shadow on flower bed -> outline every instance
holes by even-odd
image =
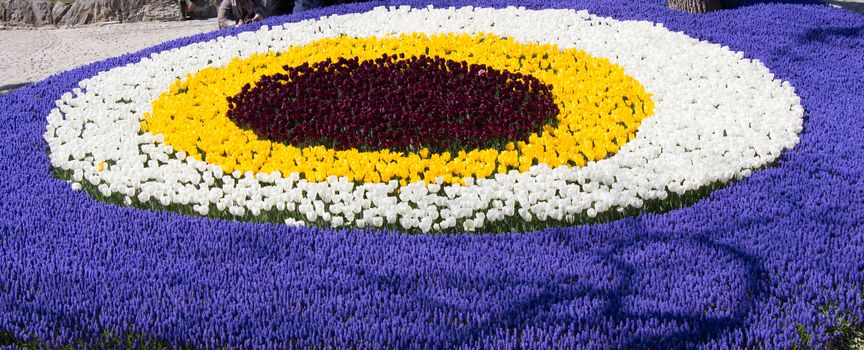
[[[736,8],[756,5],[765,4],[786,4],[805,5],[809,5],[820,4],[824,5],[824,1],[814,0],[727,0],[727,8]]]
[[[526,255],[525,267],[506,265],[494,255],[507,253],[494,245],[485,247],[492,254],[477,258],[476,265],[449,266],[438,271],[427,271],[422,275],[392,271],[384,264],[368,264],[343,268],[338,274],[344,276],[357,276],[358,289],[372,290],[414,301],[414,305],[428,314],[437,315],[430,320],[410,320],[410,310],[401,310],[399,305],[370,300],[364,309],[345,313],[342,321],[359,323],[385,315],[401,315],[422,327],[424,321],[446,326],[440,331],[457,335],[462,344],[470,347],[493,344],[497,348],[512,347],[524,342],[541,345],[548,334],[532,325],[541,324],[564,327],[575,322],[596,331],[574,333],[555,345],[565,347],[583,345],[587,342],[600,346],[615,344],[617,348],[667,348],[701,343],[728,336],[747,322],[753,303],[767,287],[759,259],[732,246],[712,241],[713,231],[696,237],[676,238],[674,233],[659,233],[636,238],[619,240],[596,246],[563,234],[554,238],[557,243],[535,247],[542,256],[545,250],[569,251],[569,258],[541,264]],[[464,253],[441,250],[439,260],[466,259]],[[512,270],[533,267],[533,272],[514,279]],[[420,343],[434,343],[434,339],[421,339]]]
[[[0,85],[0,95],[7,94],[12,92],[22,87],[26,86],[31,83],[18,83],[14,84]]]
[[[814,28],[807,31],[798,41],[803,44],[814,42],[837,44],[842,44],[843,39],[859,39],[864,32],[864,27],[827,27],[823,28]]]
[[[635,319],[646,324],[657,323],[680,328],[674,331],[657,334],[635,333],[623,348],[671,348],[696,339],[712,339],[728,333],[744,324],[753,306],[753,301],[759,298],[767,283],[758,258],[730,245],[709,240],[718,233],[711,232],[691,238],[670,240],[654,238],[633,244],[623,244],[615,258],[628,272],[628,285],[640,285],[640,290],[622,289],[624,293],[617,295],[609,316],[622,321]],[[705,264],[712,264],[710,272],[703,270]],[[628,260],[626,256],[637,257],[636,261]],[[635,250],[639,253],[624,255]],[[661,292],[653,292],[652,286]]]
[[[849,10],[855,12],[864,12],[864,3],[862,3],[846,0],[826,0],[822,1],[814,0],[729,0],[726,4],[726,9],[733,9],[746,7],[755,5],[776,4],[805,5],[818,5],[827,6],[831,5]]]

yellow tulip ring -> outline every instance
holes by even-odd
[[[586,162],[601,160],[614,153],[634,135],[642,119],[652,114],[653,105],[649,95],[638,81],[626,75],[621,67],[574,49],[561,50],[550,44],[523,44],[491,34],[412,34],[381,38],[357,38],[345,37],[324,39],[276,53],[256,54],[248,58],[232,60],[226,67],[204,69],[182,81],[178,80],[153,103],[153,112],[145,116],[144,130],[163,135],[168,145],[197,159],[221,166],[228,173],[236,171],[299,173],[309,182],[323,181],[330,176],[346,177],[351,181],[379,183],[396,179],[403,183],[421,181],[427,182],[460,183],[467,177],[478,179],[513,170],[525,172],[533,165],[543,163],[551,166],[584,166]],[[283,73],[284,68],[343,58],[356,58],[363,62],[383,56],[398,55],[402,57],[437,57],[535,77],[552,88],[552,94],[559,111],[553,126],[547,124],[524,140],[513,140],[499,149],[473,149],[436,153],[424,148],[414,152],[398,152],[388,149],[361,151],[357,149],[336,150],[325,146],[302,147],[271,141],[237,125],[228,118],[229,98],[241,92],[244,86],[254,86],[262,77]]]

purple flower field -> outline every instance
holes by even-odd
[[[264,20],[269,25],[340,13],[362,12],[381,5],[507,7],[585,9],[598,16],[663,23],[669,29],[726,46],[763,62],[778,78],[793,84],[806,113],[799,145],[783,153],[776,165],[714,192],[692,206],[660,214],[645,214],[606,223],[515,234],[405,234],[383,230],[333,230],[210,219],[105,204],[53,176],[45,140],[46,118],[58,99],[85,78],[167,49],[256,29],[258,25],[189,37],[56,75],[0,98],[0,345],[19,345],[35,340],[48,347],[95,342],[107,334],[134,334],[172,346],[248,348],[697,348],[787,348],[804,345],[823,347],[834,338],[840,317],[861,327],[864,312],[864,16],[816,3],[748,2],[732,9],[697,16],[671,10],[661,1],[395,1],[346,5]]]

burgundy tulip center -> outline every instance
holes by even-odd
[[[228,98],[229,106],[228,117],[239,126],[253,131],[260,137],[300,147],[322,145],[339,150],[356,149],[363,151],[389,149],[395,151],[416,151],[425,147],[434,152],[469,150],[479,148],[502,148],[510,141],[527,140],[532,133],[540,133],[546,124],[555,124],[559,111],[551,92],[552,88],[532,76],[493,69],[487,66],[423,56],[407,58],[394,56],[384,56],[380,59],[363,61],[343,58],[292,67],[284,66],[286,72],[264,77],[253,87],[245,86],[240,94]]]

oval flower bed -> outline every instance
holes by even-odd
[[[568,10],[538,12],[515,9],[413,9],[402,7],[265,28],[241,36],[189,46],[81,82],[86,92],[64,95],[50,115],[46,134],[54,166],[70,175],[74,186],[95,186],[103,197],[116,196],[127,204],[157,202],[163,206],[188,206],[201,215],[220,213],[293,223],[302,222],[328,226],[391,227],[410,231],[486,230],[506,231],[537,221],[573,223],[577,218],[641,207],[647,202],[664,202],[670,193],[679,195],[746,176],[797,143],[804,113],[791,85],[778,80],[760,63],[721,47],[645,23],[621,22]],[[501,85],[478,86],[470,105],[432,92],[467,88],[465,74],[475,74],[477,83],[499,80]],[[551,19],[561,24],[545,29],[557,38],[525,37]],[[385,80],[361,79],[364,67],[378,65]],[[402,66],[424,64],[440,73],[427,78]],[[356,32],[346,21],[378,23],[369,33]],[[406,35],[408,31],[447,32],[443,35]],[[625,38],[636,37],[645,45],[635,49]],[[355,106],[355,111],[332,111],[327,107]],[[319,26],[345,29],[315,33]],[[547,97],[528,98],[535,89]],[[210,67],[215,62],[229,62],[225,67]],[[597,58],[577,48],[591,48]],[[518,19],[520,24],[494,27]],[[315,98],[323,105],[305,105]],[[493,130],[502,126],[514,133]],[[142,83],[141,75],[154,78]]]
[[[859,63],[847,53],[861,45],[861,36],[802,24],[776,25],[796,11],[854,28],[862,19],[819,6],[762,5],[691,18],[654,2],[614,5],[601,2],[513,7],[506,1],[466,7],[457,2],[397,2],[348,5],[297,16],[270,19],[259,25],[179,40],[145,51],[70,71],[1,98],[3,131],[0,245],[0,341],[21,345],[36,339],[53,346],[76,341],[92,344],[108,334],[170,346],[228,347],[545,347],[788,347],[794,344],[825,344],[839,327],[862,318],[862,243],[859,157],[860,125],[849,103],[861,98],[843,94],[861,84],[813,68],[806,57],[844,73]],[[742,34],[761,27],[755,37]]]

